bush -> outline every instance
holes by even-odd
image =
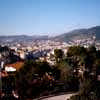
[[[78,95],[74,95],[76,96],[72,96],[69,100],[89,100],[87,97]]]
[[[79,93],[82,95],[85,94],[83,95],[88,95],[92,88],[92,84],[91,80],[86,80],[81,84]]]

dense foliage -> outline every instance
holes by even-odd
[[[82,57],[81,55],[82,53],[79,55],[83,58],[85,58],[83,63],[85,66],[84,65],[85,69],[83,75],[83,80],[80,81],[81,85],[80,83],[80,87],[78,95],[74,96],[72,96],[70,100],[99,100],[100,98],[100,79],[98,77],[100,74],[100,54],[99,56],[100,51],[97,51],[95,47],[92,46],[90,47],[87,49],[86,48],[86,52]]]
[[[97,78],[100,73],[100,51],[97,51],[95,47],[92,46],[88,48],[86,48],[78,46],[71,46],[73,47],[69,47],[67,54],[65,56],[61,49],[55,49],[54,53],[55,61],[56,59],[56,64],[53,66],[49,65],[46,61],[38,61],[30,60],[26,61],[24,65],[16,74],[16,90],[18,93],[21,99],[32,98],[34,98],[38,96],[47,95],[51,93],[55,93],[67,91],[80,91],[78,92],[80,93],[75,96],[71,97],[71,99],[69,100],[99,100],[100,94],[99,95],[100,85],[99,79],[98,81]]]

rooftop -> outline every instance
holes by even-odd
[[[18,70],[24,65],[24,62],[22,61],[20,61],[15,63],[9,64],[8,64],[5,66],[17,68],[15,69]]]

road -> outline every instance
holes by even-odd
[[[41,100],[65,100],[69,99],[72,95],[76,95],[74,94],[66,94],[62,95],[51,97],[43,99]]]

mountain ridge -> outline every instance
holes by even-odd
[[[86,28],[82,29],[76,29],[66,33],[64,33],[60,35],[53,38],[53,39],[61,41],[67,41],[75,39],[80,39],[87,38],[92,35],[96,35],[96,39],[99,40],[100,40],[100,26],[97,26],[89,28],[84,29]]]
[[[77,29],[73,30],[69,32],[64,33],[60,35],[54,37],[50,37],[47,35],[31,35],[33,36],[27,35],[14,35],[2,36],[4,35],[0,36],[0,40],[5,40],[9,39],[16,40],[46,40],[50,39],[50,40],[65,41],[65,42],[75,39],[81,39],[88,38],[90,36],[95,34],[96,35],[96,39],[99,40],[100,40],[100,26],[97,26],[89,28]]]

